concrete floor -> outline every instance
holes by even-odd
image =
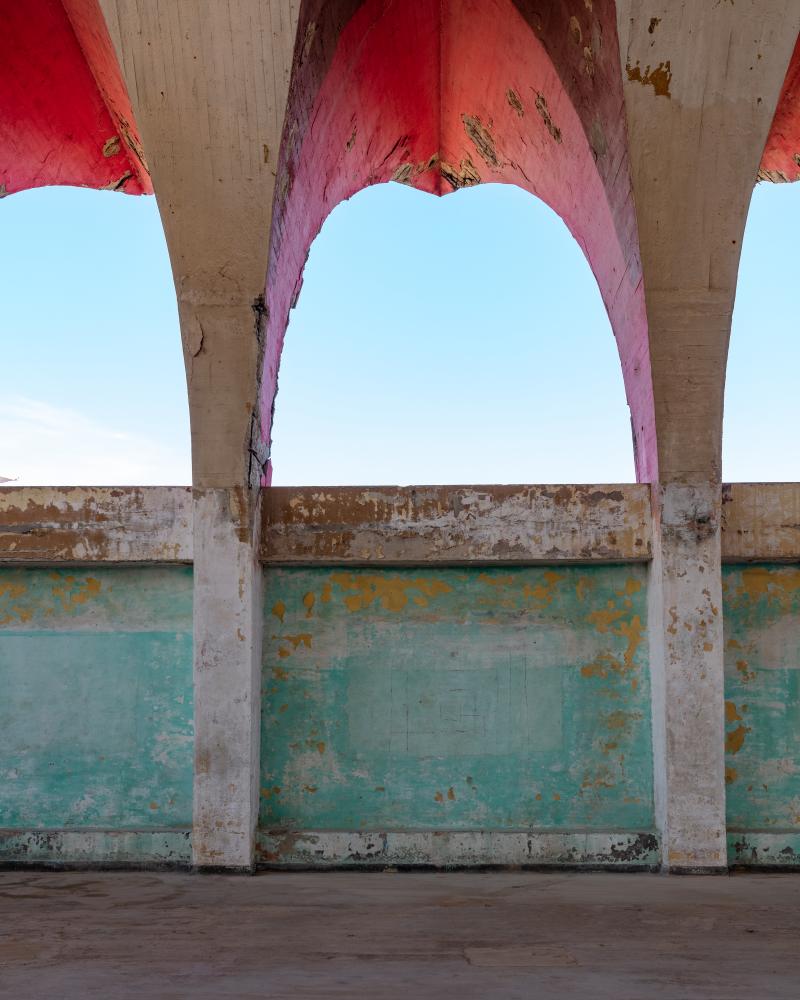
[[[767,1000],[800,997],[800,876],[759,874],[699,878],[617,874],[529,873],[270,873],[255,877],[144,873],[42,873],[0,872],[0,997],[18,999],[115,998],[332,998],[477,998],[615,998],[682,998]]]

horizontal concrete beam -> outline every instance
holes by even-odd
[[[738,483],[723,486],[722,521],[722,557],[724,562],[755,561],[777,561],[794,562],[800,560],[800,483]]]
[[[0,487],[0,564],[48,565],[54,563],[186,563],[192,561],[192,496],[189,487]]]
[[[262,561],[281,564],[344,563],[418,564],[423,563],[516,563],[648,561],[651,555],[649,486],[627,484],[616,486],[458,486],[342,488],[272,488],[265,493],[262,541]]]
[[[620,486],[536,486],[271,488],[264,491],[261,559],[270,564],[371,563],[390,565],[430,563],[515,563],[649,561],[651,552],[649,487],[628,484]],[[0,564],[191,563],[193,558],[191,489],[187,487],[0,487]],[[723,561],[800,561],[800,483],[732,484],[723,489]]]

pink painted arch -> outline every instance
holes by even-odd
[[[615,333],[632,417],[638,480],[655,481],[658,477],[654,410],[643,285],[630,177],[614,2],[536,4],[522,0],[421,0],[413,5],[390,0],[305,0],[302,7],[275,197],[266,293],[268,320],[261,395],[262,432],[269,441],[281,351],[291,306],[299,293],[307,251],[331,209],[367,185],[395,180],[438,195],[469,185],[490,181],[516,184],[545,201],[561,216],[584,252],[595,275]]]

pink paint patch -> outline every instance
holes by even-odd
[[[436,195],[479,182],[515,183],[543,200],[562,217],[584,252],[597,280],[617,338],[628,399],[633,415],[639,481],[657,480],[654,409],[643,286],[629,174],[614,4],[597,0],[577,32],[565,1],[554,4],[533,29],[511,0],[472,3],[431,0],[410,5],[366,0],[338,31],[335,11],[324,25],[311,20],[298,29],[309,44],[296,63],[277,184],[267,285],[269,321],[261,400],[263,433],[269,437],[280,355],[291,306],[299,293],[307,251],[327,215],[341,201],[367,185],[396,179]],[[309,61],[330,61],[318,84]],[[346,0],[328,6],[347,9]],[[324,41],[313,47],[317,33]]]

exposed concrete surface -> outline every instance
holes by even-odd
[[[645,485],[622,485],[349,487],[269,488],[263,493],[262,560],[277,563],[357,563],[366,561],[387,564],[498,562],[517,563],[646,561],[651,557],[649,489]]]
[[[194,864],[200,867],[248,868],[252,865],[258,809],[262,616],[261,611],[261,569],[257,562],[259,519],[257,501],[244,490],[197,489],[193,491],[195,552],[194,573],[194,701],[195,731],[193,835],[192,841]]]
[[[649,627],[656,818],[661,835],[664,867],[687,870],[726,867],[724,752],[724,673],[721,575],[720,488],[712,484],[670,484],[654,489],[654,558],[650,568],[648,629]]]
[[[631,875],[499,873],[399,874],[270,874],[253,878],[167,874],[39,873],[0,873],[0,998],[24,998],[220,998],[398,998],[568,998],[748,1000],[797,997],[797,937],[800,932],[800,879],[785,875],[685,878]]]

